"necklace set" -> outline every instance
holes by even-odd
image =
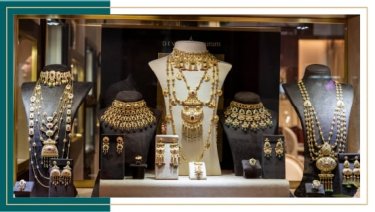
[[[218,118],[216,114],[216,104],[218,97],[222,95],[222,92],[219,88],[219,79],[218,60],[211,54],[207,52],[199,53],[189,53],[174,49],[172,53],[168,56],[167,63],[167,68],[166,72],[167,76],[167,88],[162,91],[165,98],[168,98],[168,111],[165,118],[166,122],[171,125],[173,134],[176,134],[176,128],[173,116],[173,107],[178,106],[182,107],[181,112],[182,126],[181,128],[183,139],[189,142],[193,142],[197,140],[201,140],[203,132],[202,128],[202,124],[204,117],[203,108],[208,107],[213,110],[211,120],[211,124],[208,130],[207,137],[204,142],[202,153],[198,156],[197,161],[202,161],[205,152],[209,149],[211,144],[210,142],[213,128],[217,126]],[[196,87],[189,85],[184,74],[185,71],[204,72]],[[211,83],[211,88],[210,97],[205,101],[198,98],[198,94],[201,87],[204,82]],[[182,100],[177,97],[176,86],[175,87],[176,80],[183,81],[187,91],[187,98]],[[183,154],[181,154],[181,159],[186,160]]]
[[[73,89],[73,82],[70,72],[43,71],[41,75],[40,79],[37,81],[30,99],[28,123],[28,138],[30,147],[29,150],[31,158],[31,166],[35,178],[40,185],[46,188],[50,187],[43,183],[40,179],[50,180],[50,177],[42,173],[51,168],[51,160],[59,158],[64,159],[69,159],[70,142],[72,126],[72,119]],[[51,112],[49,113],[44,110],[50,106],[44,103],[44,99],[42,90],[52,88],[57,85],[61,85],[65,86],[61,96],[58,98],[57,107]],[[64,168],[64,184],[66,185],[71,181],[66,176],[71,175],[71,169],[68,163]],[[60,154],[58,147],[60,142],[63,142],[61,152]],[[41,151],[37,149],[39,141],[42,145]]]
[[[320,180],[324,185],[326,191],[333,191],[333,182],[334,174],[331,173],[337,166],[337,154],[345,151],[347,127],[346,120],[345,105],[343,101],[343,93],[341,84],[337,82],[335,83],[336,93],[336,104],[327,139],[325,137],[315,109],[311,102],[310,98],[304,83],[301,80],[298,85],[303,101],[303,111],[304,113],[307,141],[310,156],[316,167],[320,172],[319,176]],[[333,143],[332,141],[335,129],[336,131],[335,140]],[[319,139],[322,143],[317,143]]]

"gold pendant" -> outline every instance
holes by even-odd
[[[190,89],[188,98],[183,102],[183,108],[181,112],[182,122],[182,133],[183,137],[187,138],[188,141],[194,141],[202,137],[202,123],[204,115],[203,112],[202,102],[198,101],[197,94],[195,90],[191,90]]]
[[[321,148],[319,157],[316,162],[316,167],[322,172],[318,175],[320,179],[320,180],[323,184],[325,189],[325,191],[332,192],[333,190],[333,180],[334,174],[330,173],[336,168],[337,164],[337,163],[334,157],[333,156],[333,152],[331,147],[329,143],[325,142]]]
[[[51,139],[47,139],[46,141],[43,141],[43,146],[41,151],[41,155],[43,163],[44,168],[48,168],[50,163],[50,159],[54,158],[58,158],[59,154],[58,150],[56,146],[56,141],[55,141]]]

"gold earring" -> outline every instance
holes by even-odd
[[[265,138],[264,143],[263,149],[264,153],[264,156],[268,159],[270,159],[272,151],[272,148],[268,138]]]
[[[358,159],[358,156],[355,157],[353,172],[352,181],[354,186],[356,186],[358,188],[360,185],[360,163]]]
[[[51,169],[50,174],[50,178],[52,185],[57,186],[59,183],[61,174],[60,171],[59,167],[57,166],[57,162],[55,161],[53,161],[53,167]]]
[[[201,175],[203,175],[202,164],[201,162],[194,162],[194,168],[195,168],[194,172],[198,180],[199,179],[203,176]]]
[[[279,138],[277,142],[275,147],[275,151],[276,157],[278,157],[280,159],[282,158],[284,154],[284,150],[283,143],[281,138]]]
[[[103,140],[102,147],[102,151],[104,155],[108,154],[109,148],[109,137],[105,136],[104,138],[103,136],[102,142]]]
[[[348,160],[348,158],[349,157],[345,156],[345,160],[343,164],[343,171],[342,169],[343,178],[342,185],[349,186],[350,186],[352,182],[352,178],[353,172],[351,168],[350,169],[350,164]]]
[[[164,143],[158,143],[156,146],[155,165],[156,164],[157,166],[161,166],[165,164],[164,159],[164,152],[165,148]]]
[[[122,153],[124,145],[124,142],[123,137],[120,136],[116,138],[117,143],[116,148],[117,153],[120,154]]]
[[[171,154],[170,165],[176,168],[178,167],[179,163],[179,148],[177,144],[173,144],[175,145],[170,145],[170,152]]]
[[[71,182],[72,175],[71,168],[69,165],[70,165],[70,161],[67,161],[67,165],[64,167],[62,172],[61,173],[61,183],[66,186]]]

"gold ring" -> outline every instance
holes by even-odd
[[[251,166],[255,166],[256,164],[256,159],[252,158],[249,160],[249,162]]]
[[[317,190],[319,190],[319,188],[321,184],[322,183],[318,180],[313,180],[312,183],[312,189]]]

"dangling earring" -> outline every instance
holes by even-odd
[[[177,144],[172,144],[174,145],[170,145],[170,152],[171,154],[170,165],[176,168],[178,167],[179,163],[179,148]]]
[[[275,147],[275,151],[276,157],[278,157],[280,159],[282,158],[284,154],[284,150],[283,143],[281,138],[279,138],[277,142]]]
[[[67,165],[64,167],[62,172],[61,173],[61,183],[66,186],[71,182],[72,172],[71,172],[70,161],[67,161]]]
[[[156,146],[155,165],[156,164],[157,166],[161,166],[165,164],[164,161],[164,152],[165,148],[164,147],[164,143],[158,143]]]
[[[116,150],[118,154],[121,154],[123,150],[124,142],[123,137],[119,136],[118,138],[117,136],[116,142],[117,140]]]
[[[358,156],[355,157],[353,172],[353,176],[352,179],[353,185],[357,187],[357,188],[360,187],[360,163],[358,159]]]
[[[267,137],[264,141],[264,148],[263,146],[264,156],[268,159],[270,159],[272,151],[272,148],[268,138]]]
[[[102,142],[103,140],[102,147],[102,151],[104,155],[108,154],[109,148],[109,137],[105,136],[104,138],[103,136]]]
[[[57,162],[55,161],[53,161],[53,167],[51,168],[50,175],[50,180],[53,186],[54,184],[55,188],[59,183],[61,174],[60,171],[59,167],[57,166]]]
[[[345,160],[343,164],[343,171],[342,169],[343,178],[342,185],[349,186],[350,186],[352,182],[352,178],[353,172],[351,168],[350,169],[350,164],[348,160],[348,158],[349,157],[345,156]]]

